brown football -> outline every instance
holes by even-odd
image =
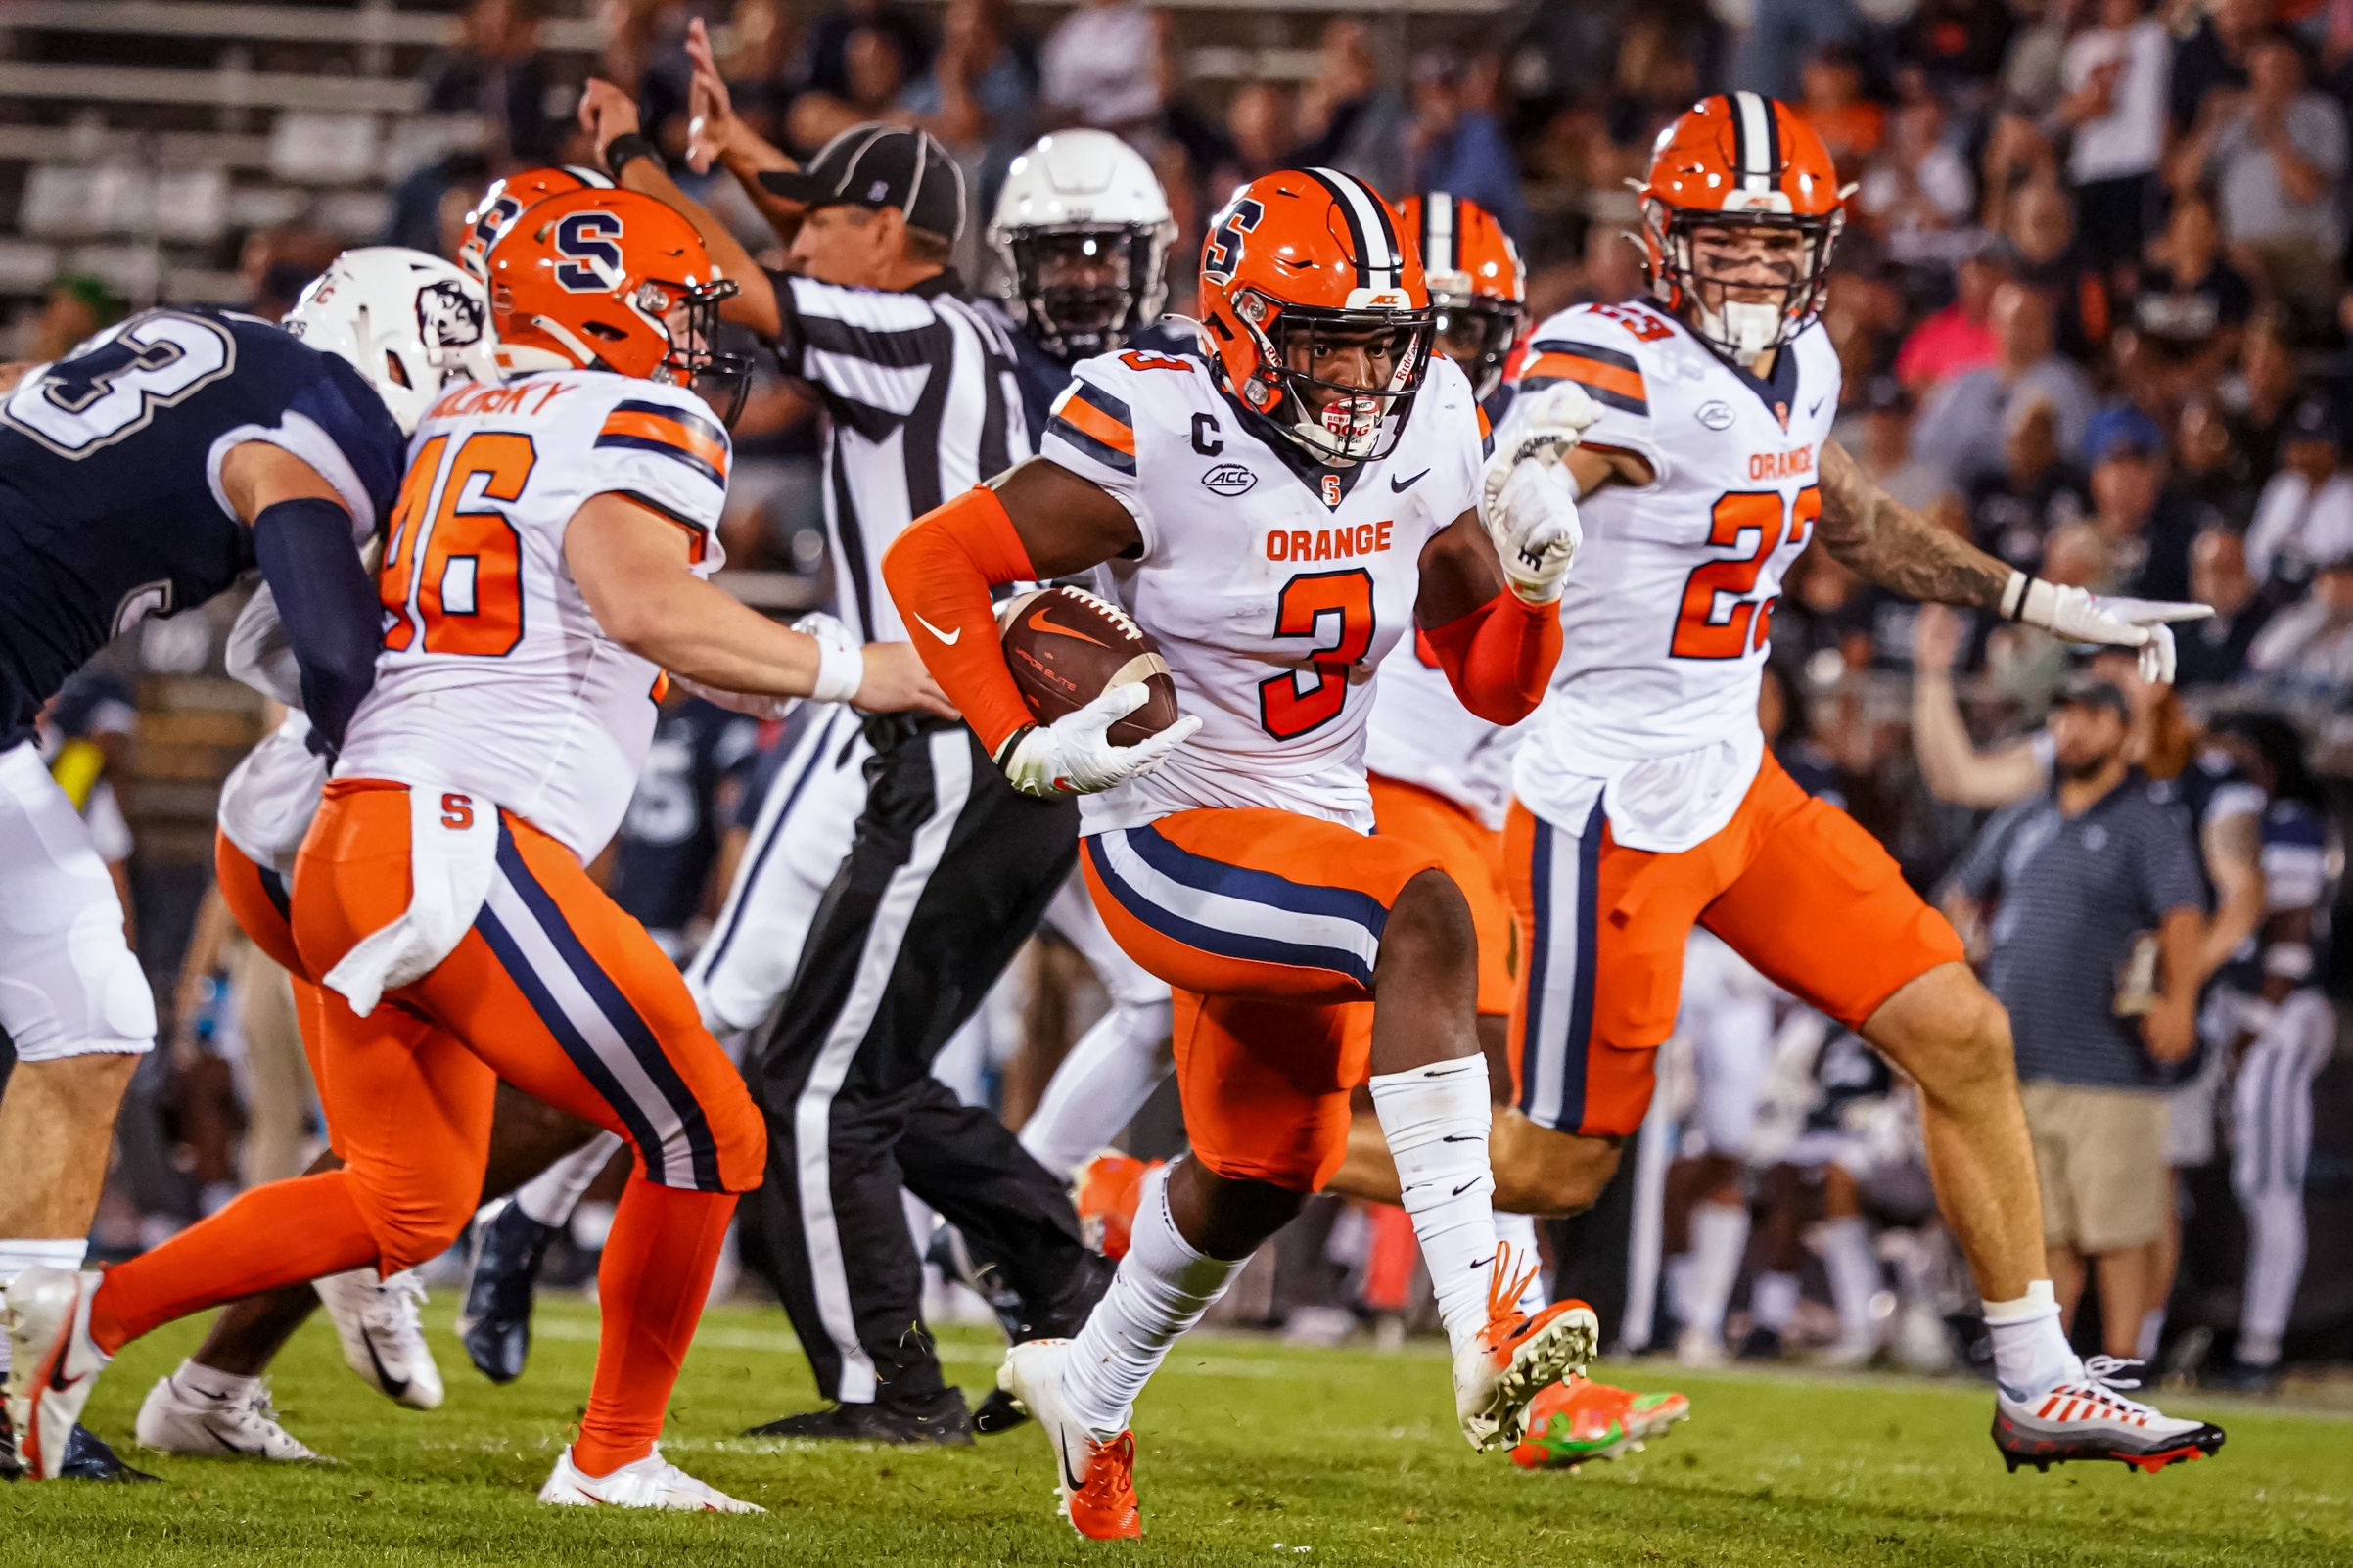
[[[1117,745],[1132,745],[1165,729],[1179,717],[1175,683],[1153,638],[1118,608],[1074,586],[1056,586],[1020,595],[998,607],[1002,649],[1016,684],[1036,718],[1046,725],[1086,705],[1110,686],[1143,679],[1151,692],[1146,704],[1111,727],[1108,738]]]

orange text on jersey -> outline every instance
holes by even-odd
[[[1811,475],[1815,470],[1815,452],[1812,446],[1776,452],[1752,453],[1748,462],[1748,474],[1752,481],[1775,480]]]
[[[1265,550],[1269,561],[1316,561],[1353,558],[1391,550],[1393,519],[1377,523],[1312,530],[1271,530],[1266,535]]]
[[[543,410],[547,403],[569,388],[560,378],[534,379],[509,384],[466,383],[443,396],[430,411],[428,418],[504,414],[526,411],[527,400],[532,400],[528,411],[535,415]]]

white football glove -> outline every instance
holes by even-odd
[[[1022,734],[999,759],[999,764],[1017,791],[1039,797],[1098,793],[1150,773],[1202,725],[1198,715],[1184,715],[1163,732],[1130,746],[1110,743],[1107,730],[1147,702],[1150,692],[1142,681],[1111,686],[1090,703],[1048,725],[1034,726]]]
[[[1602,408],[1576,384],[1563,382],[1522,398],[1508,415],[1483,478],[1479,511],[1514,592],[1530,603],[1552,603],[1561,593],[1561,580],[1582,541],[1574,486],[1561,460],[1581,439],[1584,431],[1602,416]]]
[[[2005,596],[2004,611],[2011,619],[2047,629],[2067,640],[2137,649],[2140,676],[2146,681],[2170,685],[2175,675],[2175,645],[2169,623],[2202,620],[2214,615],[2213,607],[2204,604],[2098,596],[2081,587],[2056,585],[2016,573]]]

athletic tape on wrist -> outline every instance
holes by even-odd
[[[815,700],[825,702],[847,702],[855,696],[864,678],[863,648],[857,645],[836,642],[819,637],[820,663],[810,696]]]

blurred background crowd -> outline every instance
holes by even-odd
[[[17,0],[0,12],[0,358],[46,358],[148,302],[219,302],[274,318],[341,246],[383,240],[449,254],[484,182],[515,167],[586,158],[571,113],[590,73],[631,89],[659,145],[686,144],[686,22],[712,24],[739,113],[798,155],[861,119],[921,124],[957,153],[985,215],[1011,157],[1043,130],[1087,123],[1128,138],[1159,171],[1180,225],[1169,309],[1184,313],[1204,218],[1239,181],[1290,163],[1341,166],[1396,198],[1442,189],[1486,205],[1527,259],[1529,318],[1642,290],[1634,195],[1655,134],[1701,93],[1739,86],[1780,95],[1825,138],[1854,193],[1823,319],[1846,371],[1840,438],[1890,492],[2020,569],[2095,591],[2207,601],[2217,616],[2182,631],[2177,691],[2077,664],[2040,632],[1918,608],[1810,550],[1773,610],[1767,727],[1794,773],[1846,806],[1961,923],[1996,977],[2027,912],[2096,904],[2099,888],[2027,886],[2035,811],[2076,819],[2124,780],[2169,781],[2183,893],[2142,890],[2152,909],[2241,910],[2248,945],[2195,1005],[2196,1027],[2109,1028],[2103,1055],[2020,1036],[2022,1076],[2143,1092],[2171,1118],[2145,1178],[2164,1190],[2155,1236],[2052,1234],[2099,1285],[2075,1328],[2089,1348],[2152,1350],[2176,1373],[2325,1381],[2353,1359],[2353,1068],[2336,1043],[2353,953],[2329,945],[2353,771],[2353,290],[2347,282],[2353,0],[1391,0],[1378,6],[748,0],[304,7]],[[1557,1290],[1588,1293],[1626,1345],[1947,1367],[1970,1356],[1972,1297],[1927,1205],[1905,1091],[1853,1039],[1716,956],[1697,952],[1658,1111],[1602,1207],[1548,1230]],[[174,1044],[141,1071],[96,1239],[119,1258],[301,1161],[319,1130],[266,975],[208,896],[212,800],[265,716],[219,669],[229,606],[145,624],[82,675],[50,715],[54,769],[104,831]],[[609,869],[625,902],[686,953],[717,902],[781,734],[691,705],[670,712]],[[740,422],[724,582],[778,613],[815,606],[828,590],[810,397],[769,376]],[[1226,1310],[1307,1339],[1415,1326],[1412,1246],[1401,1216],[1329,1202],[1287,1232]],[[942,1073],[1017,1123],[1103,998],[1076,955],[1041,937]],[[2215,781],[2252,790],[2253,848],[2231,859]],[[695,188],[761,251],[775,241],[723,176]],[[550,1274],[583,1280],[602,1234],[591,1201]],[[1181,1147],[1171,1096],[1130,1131],[1139,1156]],[[957,265],[978,290],[1001,281],[972,221]],[[2053,1010],[2115,990],[2099,971]],[[2265,1053],[2291,1014],[2303,1043]],[[1767,1064],[1728,1088],[1727,1059]]]

